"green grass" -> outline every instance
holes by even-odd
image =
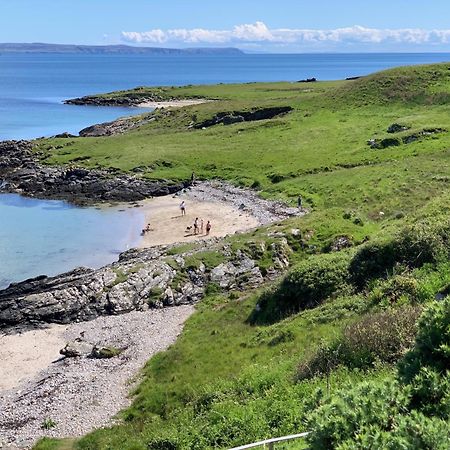
[[[450,132],[445,132],[423,137],[415,142],[382,149],[370,149],[368,139],[401,138],[431,128],[447,129],[450,110],[450,64],[392,69],[353,81],[314,83],[252,83],[241,85],[193,86],[164,89],[161,95],[180,98],[201,97],[217,100],[205,104],[154,113],[157,120],[129,133],[114,137],[40,140],[37,145],[47,164],[78,162],[88,167],[115,167],[126,172],[138,166],[146,166],[143,176],[154,179],[188,179],[194,170],[199,179],[221,178],[242,186],[257,185],[262,197],[282,199],[294,205],[298,195],[302,194],[310,214],[225,239],[232,249],[258,253],[259,242],[267,247],[256,256],[263,270],[268,263],[272,232],[283,232],[292,250],[291,261],[295,265],[306,257],[327,251],[337,237],[346,236],[354,246],[380,238],[390,239],[399,229],[424,217],[448,219],[450,192]],[[250,319],[263,291],[244,294],[210,295],[197,307],[197,311],[188,321],[181,336],[170,349],[153,357],[146,366],[132,405],[121,415],[124,424],[90,434],[73,445],[79,449],[224,448],[278,435],[303,431],[316,388],[328,389],[326,378],[316,378],[298,383],[294,382],[296,367],[312,356],[317,348],[338,338],[345,326],[367,312],[400,306],[391,302],[399,297],[399,303],[430,302],[438,292],[450,292],[449,263],[441,261],[411,270],[403,266],[389,268],[390,281],[376,279],[359,292],[329,297],[319,306],[264,325],[252,325]],[[267,106],[292,106],[293,112],[274,119],[194,130],[189,125],[212,117],[219,111],[238,111]],[[331,391],[350,381],[355,384],[365,379],[384,380],[393,373],[392,367],[376,366],[364,371],[355,371],[341,367],[331,374]],[[187,258],[187,265],[198,267],[202,262],[208,269],[223,261],[221,254],[204,251]],[[399,291],[403,287],[395,283],[410,278],[417,291],[414,297]],[[393,123],[408,125],[409,130],[391,135],[386,129]],[[194,249],[192,243],[170,250],[173,255]],[[40,445],[39,449],[63,448],[53,441]],[[292,228],[300,228],[300,236],[292,235]],[[162,92],[147,87],[143,92]],[[303,448],[295,443],[286,448]]]

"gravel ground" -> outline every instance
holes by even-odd
[[[221,181],[208,181],[206,182],[198,182],[192,187],[186,191],[187,196],[193,199],[201,201],[213,201],[224,202],[237,208],[251,215],[257,219],[261,225],[267,224],[295,216],[302,216],[308,212],[304,209],[301,210],[297,208],[287,206],[282,202],[270,200],[266,200],[259,197],[257,191],[236,187],[228,183]]]
[[[58,437],[74,437],[83,435],[92,430],[112,423],[112,417],[130,404],[129,393],[139,371],[150,357],[175,342],[182,329],[184,321],[194,312],[194,306],[180,306],[144,312],[132,312],[118,316],[100,317],[92,321],[70,325],[65,333],[65,338],[70,341],[78,337],[84,332],[84,340],[90,343],[126,349],[118,356],[110,359],[72,358],[62,358],[55,362],[36,378],[17,390],[0,392],[0,448],[30,448],[38,438],[45,436]],[[56,422],[56,427],[50,430],[43,431],[41,427],[46,418]]]

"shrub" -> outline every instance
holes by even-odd
[[[386,275],[387,271],[391,270],[394,266],[396,262],[396,256],[392,240],[380,240],[369,242],[360,247],[350,263],[349,268],[352,281],[354,283],[359,287],[363,287],[370,279]]]
[[[410,416],[400,415],[396,420],[396,428],[392,430],[387,431],[376,425],[365,427],[359,432],[357,437],[352,438],[339,445],[339,450],[354,450],[377,449],[393,450],[404,449],[426,449],[447,450],[450,437],[450,433],[448,425],[444,421],[433,418],[429,418],[413,410]]]
[[[422,367],[428,367],[442,374],[449,370],[450,366],[450,297],[440,302],[433,302],[424,312],[420,319],[418,327],[418,331],[414,347],[405,357],[400,366],[400,375],[405,382],[411,382],[418,373]]]
[[[402,264],[411,268],[420,267],[427,263],[436,263],[449,256],[450,248],[450,220],[432,221],[428,219],[404,229],[393,238],[369,242],[361,247],[355,255],[350,264],[351,279],[358,287],[362,287],[370,280],[391,273],[396,264]]]
[[[429,414],[435,414],[445,418],[450,418],[450,296],[443,301],[432,303],[423,314],[419,322],[419,329],[414,346],[411,350],[399,364],[399,374],[401,380],[411,385],[413,394],[412,399],[413,406]]]
[[[351,368],[359,368],[363,369],[370,368],[377,362],[392,364],[398,361],[413,344],[416,331],[416,322],[421,310],[417,307],[407,306],[399,309],[368,314],[345,328],[342,336],[332,344],[320,346],[314,355],[308,360],[299,365],[296,378],[300,380],[326,374],[341,364]]]
[[[340,252],[338,253],[316,255],[301,262],[288,274],[278,286],[267,291],[262,295],[255,310],[250,317],[250,323],[272,323],[286,316],[317,305],[327,298],[338,293],[351,293],[351,287],[348,281],[348,266],[350,258],[349,253]]]
[[[337,293],[345,293],[351,290],[348,281],[348,267],[350,259],[348,253],[337,253],[335,254],[324,254],[309,258],[301,263],[285,277],[279,288],[278,295],[281,302],[286,304],[296,310],[300,310],[313,307],[320,303],[325,299]]]
[[[399,360],[413,344],[417,329],[416,323],[421,311],[418,307],[407,306],[402,308],[366,315],[356,322],[347,326],[344,332],[342,346],[343,355],[348,365],[356,367],[367,367],[378,361],[389,363],[393,363]]]
[[[352,442],[361,431],[366,430],[371,426],[381,430],[392,431],[395,426],[399,416],[406,413],[410,394],[391,379],[383,382],[362,382],[355,387],[350,385],[345,386],[329,399],[319,398],[319,403],[317,408],[309,417],[307,421],[307,428],[310,432],[307,438],[310,450],[338,448],[340,444]]]
[[[382,303],[386,305],[398,304],[404,301],[414,303],[419,301],[421,297],[421,292],[419,282],[415,278],[408,274],[398,274],[386,280],[381,281],[373,290],[370,295],[370,299],[375,303]]]

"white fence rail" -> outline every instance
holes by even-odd
[[[285,436],[277,438],[273,438],[253,443],[233,448],[229,450],[242,450],[249,449],[262,446],[268,446],[268,449],[270,450],[274,449],[274,444],[277,443],[297,439],[303,438],[307,436],[310,432],[305,432],[303,433]]]

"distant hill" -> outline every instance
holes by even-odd
[[[103,46],[87,45],[53,44],[39,43],[0,43],[0,53],[65,53],[88,54],[134,54],[157,55],[213,55],[217,54],[224,55],[230,55],[243,54],[242,51],[236,48],[189,48],[181,49],[150,47],[139,47],[123,45],[107,45]]]

